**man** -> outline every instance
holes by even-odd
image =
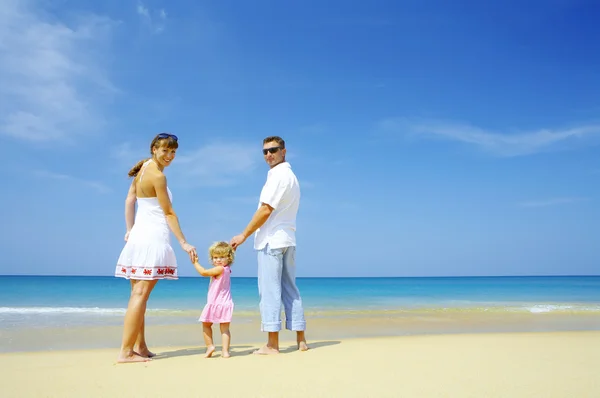
[[[267,176],[267,180],[261,191],[258,209],[244,231],[231,239],[230,243],[234,249],[243,243],[255,231],[254,249],[258,251],[258,283],[260,300],[261,330],[268,333],[268,342],[254,354],[279,354],[279,332],[282,328],[280,311],[282,302],[284,306],[286,321],[285,325],[288,330],[296,331],[298,348],[301,352],[308,350],[305,337],[305,320],[301,296],[295,282],[296,216],[299,208],[300,192],[299,183],[289,164],[285,159],[286,151],[284,140],[276,135],[263,139],[263,150],[264,158],[270,169]]]

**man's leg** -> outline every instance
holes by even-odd
[[[302,300],[299,290],[296,284],[296,266],[295,262],[296,246],[291,246],[284,250],[282,265],[282,297],[286,318],[286,329],[296,331],[298,347],[301,351],[305,351],[309,348],[306,343],[305,332],[306,324]]]
[[[258,285],[260,301],[261,325],[261,331],[268,332],[268,343],[254,353],[258,354],[275,354],[279,352],[279,332],[281,329],[281,302],[282,298],[281,287],[282,267],[283,249],[270,250],[268,245],[264,249],[258,252]]]

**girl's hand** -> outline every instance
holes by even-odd
[[[125,242],[127,242],[129,237],[130,231],[127,231],[124,237]]]
[[[186,242],[182,242],[181,245],[182,249],[187,252],[189,256],[192,263],[193,263],[197,260],[198,256],[197,255],[196,248],[192,245]]]

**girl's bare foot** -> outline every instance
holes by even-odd
[[[222,354],[222,358],[230,358],[230,356],[231,356],[229,352],[225,351],[223,351]]]
[[[279,354],[279,350],[268,346],[267,344],[259,349],[253,352],[253,354],[258,355],[268,355]]]
[[[213,345],[209,346],[208,346],[204,357],[206,358],[210,358],[215,351],[215,346]]]
[[[117,358],[117,363],[130,363],[147,362],[153,360],[150,358],[142,357],[136,353],[132,353],[128,355],[124,354],[119,355],[118,360]]]

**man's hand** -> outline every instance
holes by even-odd
[[[244,243],[248,236],[250,236],[267,221],[274,209],[270,205],[265,203],[261,203],[261,205],[256,211],[247,227],[243,231],[241,234],[235,236],[230,240],[230,244],[234,250],[239,246]]]
[[[245,242],[246,238],[244,235],[245,234],[240,234],[235,236],[230,240],[230,244],[234,250],[236,250],[238,246],[239,246]]]

